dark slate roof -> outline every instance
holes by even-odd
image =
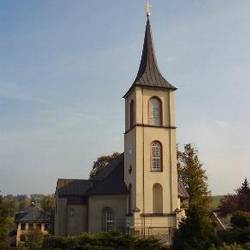
[[[126,186],[124,182],[123,171],[124,163],[123,165],[124,159],[124,154],[121,154],[118,158],[114,160],[98,173],[93,179],[89,180],[62,179],[58,179],[56,192],[59,196],[64,197],[71,197],[72,202],[81,202],[79,199],[76,201],[76,197],[82,197],[82,203],[84,201],[84,197],[91,195],[115,195],[126,194],[127,192]]]
[[[126,96],[130,91],[133,87],[138,86],[150,87],[159,88],[163,88],[172,90],[176,90],[176,87],[175,87],[168,82],[162,75],[160,71],[158,66],[157,61],[155,54],[153,42],[151,28],[150,20],[147,16],[147,21],[145,35],[141,61],[138,73],[134,82],[129,90],[125,95]]]
[[[42,209],[32,204],[32,205],[26,208],[22,211],[18,212],[16,215],[16,222],[19,223],[48,223],[49,221],[49,215]]]
[[[124,180],[124,152],[118,158],[114,160],[104,168],[91,180],[81,180],[59,179],[57,183],[57,191],[56,191],[59,196],[68,197],[69,201],[74,203],[79,202],[86,202],[86,198],[91,195],[120,195],[127,194],[127,189]],[[178,186],[178,196],[184,199],[189,197],[189,196],[182,182],[179,179]]]
[[[126,186],[124,182],[124,154],[121,154],[118,158],[114,160],[97,175],[94,180],[94,185],[90,192],[91,195],[110,195],[108,194],[116,195],[127,194],[127,190]]]
[[[93,183],[89,180],[71,179],[59,179],[57,183],[57,189],[56,191],[59,196],[84,196],[88,194],[88,190],[92,187]]]

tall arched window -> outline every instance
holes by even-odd
[[[160,142],[156,141],[154,141],[151,145],[151,171],[162,171],[162,146]]]
[[[104,208],[102,212],[103,222],[103,231],[108,232],[110,232],[114,230],[114,214],[112,208],[108,207],[107,207],[105,208]]]
[[[134,102],[133,99],[130,103],[130,112],[129,110],[130,114],[130,128],[134,125],[135,121],[135,113],[134,106]]]
[[[163,191],[162,186],[158,183],[157,183],[153,185],[153,213],[163,213]]]
[[[148,114],[149,118],[149,125],[157,126],[161,126],[162,124],[162,104],[160,99],[156,97],[152,97],[149,101],[149,110]]]

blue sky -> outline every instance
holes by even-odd
[[[138,69],[142,46],[145,26],[145,0],[111,0],[107,1],[93,0],[22,0],[0,1],[0,174],[0,189],[4,193],[54,193],[57,178],[87,178],[93,161],[100,155],[123,150],[124,110],[123,95],[133,82]],[[232,192],[242,181],[244,177],[250,178],[250,113],[249,109],[250,103],[250,4],[249,0],[205,0],[160,0],[152,2],[152,22],[155,46],[160,68],[165,77],[178,88],[177,95],[177,108],[178,144],[193,143],[199,150],[201,159],[209,177],[209,186],[214,194],[222,194]]]

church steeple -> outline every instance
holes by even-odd
[[[163,88],[172,90],[176,90],[176,87],[175,87],[168,82],[162,75],[160,71],[158,66],[157,61],[155,54],[153,41],[152,37],[152,33],[150,19],[150,12],[148,12],[147,15],[147,19],[145,35],[143,48],[140,65],[139,70],[138,72],[135,80],[128,92],[127,92],[125,96],[129,93],[131,89],[136,86],[141,86],[159,88]]]
[[[150,4],[148,0],[147,7],[147,21],[142,55],[139,70],[133,84],[125,96],[125,122],[124,145],[124,180],[129,191],[127,211],[129,224],[133,230],[145,235],[149,233],[149,229],[158,233],[159,225],[164,228],[161,233],[164,235],[169,235],[168,229],[170,225],[176,228],[178,218],[175,211],[179,208],[178,191],[177,187],[176,140],[175,103],[175,92],[176,88],[167,81],[162,75],[158,67],[154,50],[150,20]]]

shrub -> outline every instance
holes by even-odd
[[[124,250],[141,250],[139,249],[148,250],[152,249],[157,250],[166,250],[166,247],[161,244],[157,239],[151,237],[146,239],[138,238],[116,232],[110,233],[94,233],[96,234],[85,233],[79,236],[67,237],[61,237],[49,236],[44,239],[42,250],[47,250],[91,250],[117,250],[115,249]]]
[[[214,246],[208,249],[211,250],[244,250],[244,248],[242,246],[235,243],[230,245],[228,245],[224,243],[223,245],[216,248],[215,246]]]
[[[224,231],[218,232],[218,234],[222,241],[228,243],[228,244],[232,244],[236,242],[239,244],[245,244],[250,242],[250,228],[245,228],[241,229],[239,228],[237,229],[233,229],[229,231]]]
[[[218,245],[218,239],[215,233],[214,227],[206,214],[201,213],[198,208],[194,207],[195,208],[189,208],[187,212],[187,219],[180,224],[179,230],[177,230],[174,236],[174,243],[172,249],[175,250],[207,250],[213,243]]]
[[[238,212],[235,212],[231,218],[231,222],[234,227],[239,228],[245,228],[250,226],[250,212],[236,211]]]

